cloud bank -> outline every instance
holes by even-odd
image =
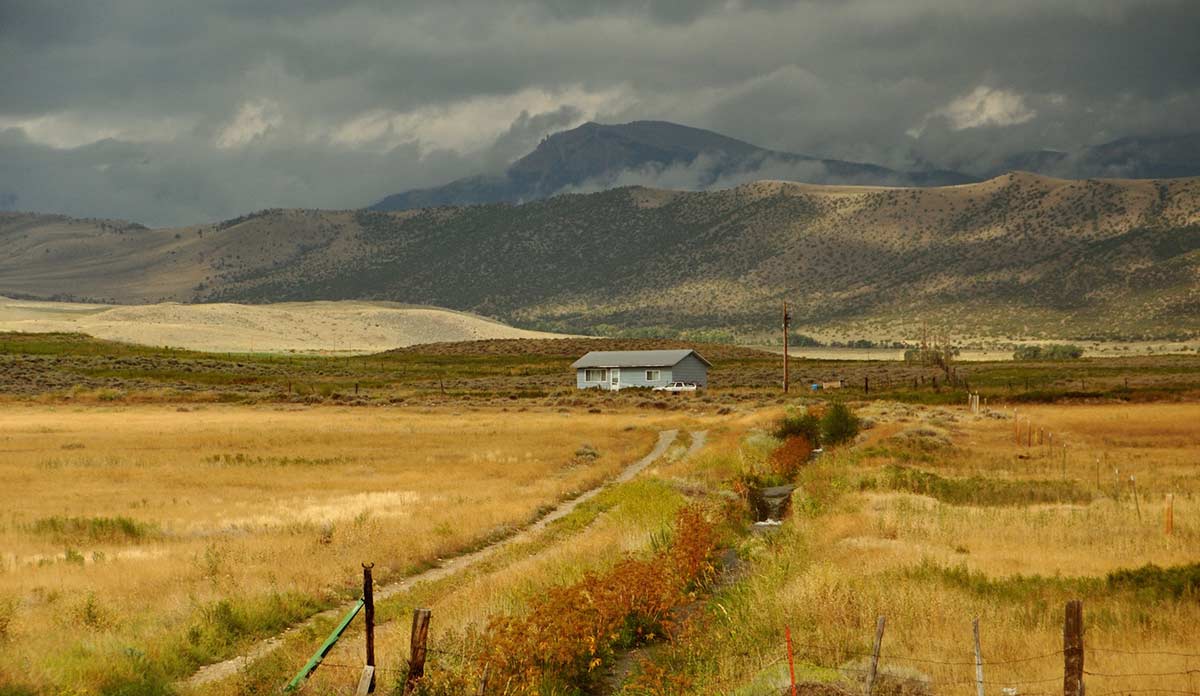
[[[643,1],[521,0],[512,3],[277,0],[201,3],[172,0],[96,0],[82,4],[46,0],[0,0],[0,207],[131,219],[149,224],[199,223],[273,206],[357,207],[404,189],[436,185],[461,176],[500,170],[547,134],[589,120],[609,122],[656,118],[709,128],[771,149],[906,168],[931,165],[980,173],[1014,152],[1042,149],[1071,150],[1127,136],[1195,131],[1200,117],[1200,5],[1191,0],[971,0]],[[694,171],[651,173],[657,182],[703,176]]]

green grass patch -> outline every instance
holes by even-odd
[[[607,488],[591,499],[582,503],[569,514],[551,524],[548,529],[548,539],[561,539],[580,531],[596,520],[601,514],[610,513],[622,520],[627,520],[643,528],[657,528],[669,525],[675,514],[686,502],[686,498],[666,482],[659,479],[646,478]]]
[[[907,578],[923,581],[933,581],[986,599],[1016,603],[1045,602],[1079,596],[1094,596],[1103,591],[1105,584],[1100,578],[1029,575],[1016,575],[1000,578],[993,578],[980,571],[973,571],[965,566],[944,566],[926,559],[921,564],[902,572]]]
[[[1149,564],[1133,569],[1119,569],[1098,577],[1074,577],[1031,575],[1017,575],[995,578],[963,566],[943,566],[926,559],[921,564],[902,572],[908,578],[925,581],[933,581],[968,592],[978,597],[1026,605],[1062,601],[1072,598],[1089,597],[1094,599],[1130,593],[1138,600],[1139,606],[1149,606],[1155,602],[1200,599],[1200,563],[1166,567]]]
[[[1143,599],[1200,599],[1200,562],[1165,568],[1150,564],[1134,569],[1126,569],[1110,572],[1105,579],[1111,589],[1132,591]]]
[[[124,516],[110,517],[72,517],[54,516],[35,520],[30,527],[31,531],[36,534],[50,537],[61,543],[86,541],[112,543],[121,542],[138,542],[161,535],[158,525],[139,521]]]
[[[1094,499],[1094,493],[1074,481],[1058,480],[1007,480],[974,476],[966,478],[947,478],[931,472],[895,465],[889,465],[876,477],[868,477],[860,480],[860,489],[904,491],[932,497],[942,502],[955,505],[1012,506],[1053,503],[1087,503]]]

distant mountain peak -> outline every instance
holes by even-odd
[[[501,176],[471,176],[442,186],[391,195],[371,207],[376,210],[399,210],[436,206],[537,200],[563,192],[597,190],[632,184],[643,184],[653,187],[704,189],[726,187],[763,178],[779,178],[809,183],[931,186],[971,182],[971,177],[948,171],[902,172],[871,164],[819,158],[807,155],[774,151],[709,130],[665,121],[641,120],[618,124],[603,124],[592,121],[549,135],[531,152],[512,163]]]

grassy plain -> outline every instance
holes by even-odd
[[[1197,407],[1194,403],[1046,405],[1022,409],[1038,425],[1069,445],[1065,469],[1059,448],[1018,446],[1003,409],[977,417],[960,408],[878,402],[857,407],[872,427],[854,444],[837,448],[801,471],[790,517],[777,533],[764,535],[741,531],[723,539],[739,558],[682,613],[669,638],[602,661],[586,693],[763,695],[781,693],[787,683],[784,629],[793,629],[802,693],[858,692],[877,616],[887,616],[880,693],[931,694],[974,693],[971,620],[980,618],[987,692],[1054,693],[1062,682],[1062,612],[1067,599],[1084,599],[1089,691],[1124,693],[1141,689],[1193,690],[1195,652],[1189,629],[1200,616],[1195,600],[1200,584],[1194,549],[1200,548]],[[416,605],[434,609],[429,694],[454,694],[452,675],[479,679],[486,626],[497,614],[519,614],[549,590],[611,565],[624,553],[643,558],[660,544],[673,511],[685,504],[708,500],[710,515],[728,501],[730,483],[762,467],[778,442],[767,433],[781,410],[772,408],[725,418],[711,428],[708,448],[691,460],[679,449],[636,481],[613,489],[540,537],[458,577],[417,588],[384,603],[378,644],[385,689],[398,691],[407,657],[408,617]],[[216,694],[244,693],[281,681],[321,637],[316,631],[267,662],[222,685]],[[307,693],[347,693],[361,652],[361,634],[353,632],[308,684]],[[1162,499],[1168,491],[1175,494],[1173,535],[1164,534]],[[1120,490],[1103,475],[1114,467],[1137,481],[1137,502],[1126,478]],[[922,476],[894,476],[897,469]]]
[[[888,618],[882,664],[888,693],[966,693],[974,689],[970,623],[980,617],[988,692],[1053,693],[1062,677],[1062,603],[1083,597],[1092,694],[1145,688],[1197,692],[1189,630],[1199,618],[1200,478],[1200,358],[1182,355],[960,365],[958,376],[989,401],[982,416],[963,408],[966,386],[947,388],[940,371],[878,362],[796,361],[796,381],[843,377],[854,387],[822,393],[777,391],[778,357],[714,346],[713,386],[702,395],[577,393],[570,385],[569,361],[585,348],[638,346],[579,340],[447,344],[356,358],[219,355],[134,347],[67,335],[0,336],[0,618],[0,693],[170,694],[195,667],[240,653],[252,642],[357,596],[361,560],[374,560],[380,585],[508,533],[565,497],[601,481],[649,450],[657,429],[708,430],[708,444],[697,457],[684,457],[687,435],[641,477],[606,491],[541,532],[445,578],[411,587],[380,602],[377,647],[384,693],[395,689],[407,658],[408,618],[416,605],[434,609],[428,694],[458,693],[480,677],[488,627],[497,616],[521,616],[553,592],[630,558],[644,559],[671,547],[674,513],[695,504],[723,525],[718,579],[697,587],[664,639],[600,650],[586,693],[775,695],[786,682],[783,628],[795,633],[800,679],[855,690],[878,615]],[[872,427],[801,470],[790,516],[775,534],[752,534],[739,486],[782,444],[768,433],[781,414],[831,400],[847,401]],[[274,693],[333,628],[323,618],[283,635],[281,648],[199,693]],[[306,687],[308,693],[346,693],[362,656],[357,623]],[[1013,414],[1047,434],[1041,446],[1018,445]],[[1174,493],[1175,533],[1163,533],[1163,495]]]
[[[0,684],[85,693],[114,692],[122,683],[174,679],[205,662],[228,656],[249,638],[271,634],[304,616],[355,595],[362,560],[374,560],[382,584],[525,524],[558,500],[597,484],[649,449],[662,418],[593,414],[367,410],[343,408],[205,406],[66,406],[12,405],[0,408],[0,549],[0,597],[5,645],[0,654]]]
[[[58,403],[216,402],[375,405],[482,405],[522,407],[685,408],[773,404],[781,399],[782,360],[778,355],[742,347],[644,339],[495,340],[423,345],[376,355],[338,358],[264,354],[219,354],[153,348],[98,340],[77,334],[0,334],[0,394],[3,398]],[[884,360],[861,361],[793,359],[790,364],[794,395],[951,404],[964,402],[968,387],[995,401],[1052,402],[1062,399],[1116,399],[1128,401],[1200,397],[1200,354],[1091,358],[1062,362],[975,362],[956,366],[957,386],[947,386],[946,375],[935,367]],[[587,350],[620,350],[693,347],[714,363],[708,393],[696,399],[663,403],[635,389],[616,394],[576,391],[570,364]],[[847,387],[835,393],[811,394],[807,384],[842,380]]]
[[[794,514],[775,537],[747,539],[739,549],[747,564],[739,580],[715,593],[707,610],[655,659],[672,674],[688,676],[687,693],[777,694],[787,683],[784,632],[789,625],[796,641],[799,679],[812,683],[837,682],[858,690],[878,615],[887,616],[881,668],[888,693],[973,693],[974,679],[971,620],[980,618],[987,692],[1053,693],[1062,686],[1062,607],[1067,599],[1084,599],[1089,693],[1126,693],[1146,688],[1193,692],[1197,657],[1191,629],[1200,616],[1195,599],[1200,583],[1195,551],[1200,547],[1200,462],[1200,407],[1195,404],[1044,405],[1025,412],[1068,445],[1065,467],[1060,448],[1016,446],[1010,418],[971,415],[964,409],[877,403],[859,411],[875,423],[855,446],[839,449],[802,471],[793,500]],[[706,465],[719,480],[761,464],[762,445],[752,436],[710,453]],[[1165,535],[1163,502],[1166,493],[1175,494],[1173,535]],[[898,467],[924,476],[894,476]],[[1128,475],[1136,477],[1137,501]]]

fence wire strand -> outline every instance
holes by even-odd
[[[1200,696],[1200,692],[1193,691],[1150,688],[1144,688],[1140,689],[1124,689],[1102,692],[1091,696],[1121,696],[1125,694],[1142,693],[1158,693],[1177,694],[1193,696]]]
[[[975,663],[974,659],[967,661],[958,661],[884,653],[881,652],[880,659],[909,661],[948,666],[966,666],[973,667]],[[1055,657],[1063,654],[1064,650],[1060,649],[1049,653],[1003,660],[984,658],[985,664],[989,665],[997,665],[1014,664],[1028,662]],[[820,650],[858,657],[871,657],[873,653],[850,650],[826,645],[793,642],[794,646]]]
[[[1141,651],[1124,649],[1096,647],[1085,646],[1085,651],[1111,653],[1133,655],[1160,655],[1181,657],[1188,658],[1200,658],[1200,653],[1191,653],[1157,650],[1151,650]]]
[[[882,651],[879,655],[880,667],[875,673],[878,678],[938,688],[974,685],[979,684],[975,678],[945,681],[928,676],[917,677],[894,674],[883,667],[888,663],[918,663],[932,666],[956,668],[976,667],[975,660],[953,660],[913,655],[891,654]],[[1200,675],[1200,667],[1158,672],[1112,672],[1083,669],[1086,676],[1107,679],[1141,679]],[[1188,659],[1200,658],[1200,654],[1163,650],[1138,650],[1085,646],[1085,652],[1132,656],[1164,656]],[[873,657],[873,653],[824,644],[793,642],[794,649],[828,653],[845,658]],[[985,668],[1010,666],[1050,659],[1064,655],[1065,651],[1061,649],[1049,652],[1005,659],[982,658]],[[1128,694],[1173,694],[1183,696],[1200,696],[1200,692],[1178,689],[1143,687],[1137,688],[1120,688],[1089,695],[1092,696],[1122,696]],[[983,680],[984,685],[993,688],[1042,685],[1060,682],[1064,677],[1056,675],[1042,678],[1013,680],[989,678]],[[427,646],[426,651],[430,654],[470,661],[479,658],[478,654]],[[849,677],[858,678],[870,674],[869,670],[857,667],[829,667]],[[353,665],[322,661],[319,666],[359,673],[365,665]],[[406,669],[375,666],[376,674],[406,675]],[[770,668],[787,660],[786,656],[779,656],[759,666],[758,670]],[[1024,692],[1022,696],[1052,696],[1053,692]],[[736,680],[745,676],[730,675]]]
[[[1083,670],[1085,675],[1109,678],[1150,677],[1173,676],[1183,676],[1195,674],[1200,674],[1200,668],[1194,668],[1184,670],[1165,672],[1127,673],[1114,673],[1094,672],[1087,669]]]

